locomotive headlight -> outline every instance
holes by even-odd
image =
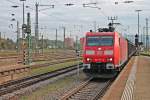
[[[107,58],[107,61],[112,62],[114,60],[111,58]]]
[[[114,59],[111,58],[108,60],[112,61]]]
[[[95,51],[93,50],[86,50],[86,54],[89,55],[94,55],[95,53]]]
[[[104,53],[104,55],[113,55],[113,50],[105,50]]]
[[[87,58],[87,61],[90,61],[90,58]]]
[[[88,62],[91,62],[93,60],[90,58],[86,58],[87,63]]]

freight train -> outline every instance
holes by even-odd
[[[107,29],[105,28],[103,29],[99,29],[99,32],[93,32],[91,31],[86,33],[86,36],[84,41],[83,50],[83,63],[84,67],[83,71],[86,75],[94,77],[103,78],[111,78],[115,76],[122,69],[125,64],[130,58],[132,56],[136,53],[136,46],[132,43],[126,39],[117,32],[116,32],[111,28]]]

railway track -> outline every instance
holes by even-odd
[[[0,71],[0,77],[3,77],[8,76],[14,74],[19,74],[20,73],[29,71],[31,69],[40,68],[41,67],[45,67],[57,64],[71,61],[76,60],[76,58],[71,58],[67,59],[63,59],[59,61],[60,60],[57,61],[49,62],[41,64],[30,65],[25,67],[20,68],[16,68],[8,70]]]
[[[35,60],[35,61],[39,59],[42,58],[40,59],[44,58],[42,59],[46,58],[50,58],[48,59],[53,58],[60,59],[58,58],[63,59],[69,57],[67,58],[71,57],[69,58],[73,57],[72,58],[76,56],[72,55],[68,55],[67,57],[64,57],[64,55],[59,56],[61,55],[49,55],[49,57],[46,57],[42,55],[43,56],[39,56],[38,59],[36,58],[38,57],[36,57],[31,58]],[[5,60],[18,59],[20,57],[16,56],[9,56],[7,57],[0,57],[0,60]],[[51,56],[52,56],[52,57],[51,58]]]
[[[71,91],[70,91],[66,94],[63,96],[62,96],[60,100],[96,100],[103,96],[106,91],[113,81],[114,80],[101,80],[93,81],[93,78],[91,78],[85,82],[81,83],[81,85],[80,85]]]
[[[60,69],[55,71],[49,72],[42,74],[37,75],[23,78],[24,79],[15,80],[8,83],[6,83],[2,85],[0,85],[0,96],[10,93],[11,93],[22,88],[24,88],[32,85],[45,80],[61,75],[66,73],[77,69],[77,67],[76,67],[77,65],[72,65],[74,66],[70,66],[66,68]],[[82,64],[81,63],[79,68],[82,68]]]
[[[3,59],[5,60],[6,59],[17,59],[17,56],[10,56],[8,57],[0,57],[0,60],[4,60]]]
[[[55,56],[54,55],[52,56],[47,56],[49,57],[45,56],[33,57],[32,60],[32,62],[36,62],[45,61],[56,60],[67,59],[71,58],[69,59],[76,58],[76,56],[70,55],[64,56],[66,55],[57,56],[59,55]],[[21,58],[16,56],[12,56],[14,57],[0,57],[0,64],[3,65],[8,65],[13,63],[15,64],[19,63],[17,64],[23,63],[23,60],[21,56]],[[9,63],[10,64],[6,63],[8,64],[2,62],[6,61],[7,60]]]

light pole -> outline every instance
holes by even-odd
[[[44,33],[46,33],[47,26],[44,26],[40,28],[41,30],[40,34],[39,34],[41,38],[41,43],[39,45],[42,50],[42,55],[44,52]]]
[[[139,38],[139,12],[143,11],[141,10],[136,10],[134,11],[138,12],[138,40]]]
[[[25,6],[24,2],[27,0],[19,0],[23,2],[23,9],[22,8],[23,12],[23,18],[22,31],[22,37],[24,40],[25,36],[25,33],[23,29],[24,29],[25,25]]]
[[[148,51],[149,47],[149,43],[148,30],[148,18],[146,18],[146,51]]]
[[[20,37],[20,30],[19,25],[19,21],[17,21],[17,52],[20,53],[20,39],[19,41]]]
[[[58,49],[58,31],[56,27],[56,37],[55,44],[55,48]]]
[[[63,26],[58,27],[63,29],[63,49],[65,49],[65,44],[66,32],[66,28],[67,27]]]
[[[67,28],[63,27],[64,39],[63,47],[65,50],[65,41],[66,33],[66,29]]]

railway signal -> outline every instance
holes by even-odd
[[[31,39],[31,24],[30,17],[30,13],[27,13],[27,26],[26,33],[27,31],[27,36],[28,50],[27,49],[28,54],[27,63],[30,64],[31,62],[31,58],[32,54],[31,56],[32,52]]]
[[[139,37],[137,33],[135,36],[135,43],[136,47],[138,47],[139,39]]]
[[[31,46],[31,26],[30,17],[30,13],[27,13],[27,26],[25,23],[22,28],[23,28],[24,32],[28,35],[25,37],[24,35],[23,42],[23,63],[24,65],[32,63],[31,62],[31,55],[32,51]]]

